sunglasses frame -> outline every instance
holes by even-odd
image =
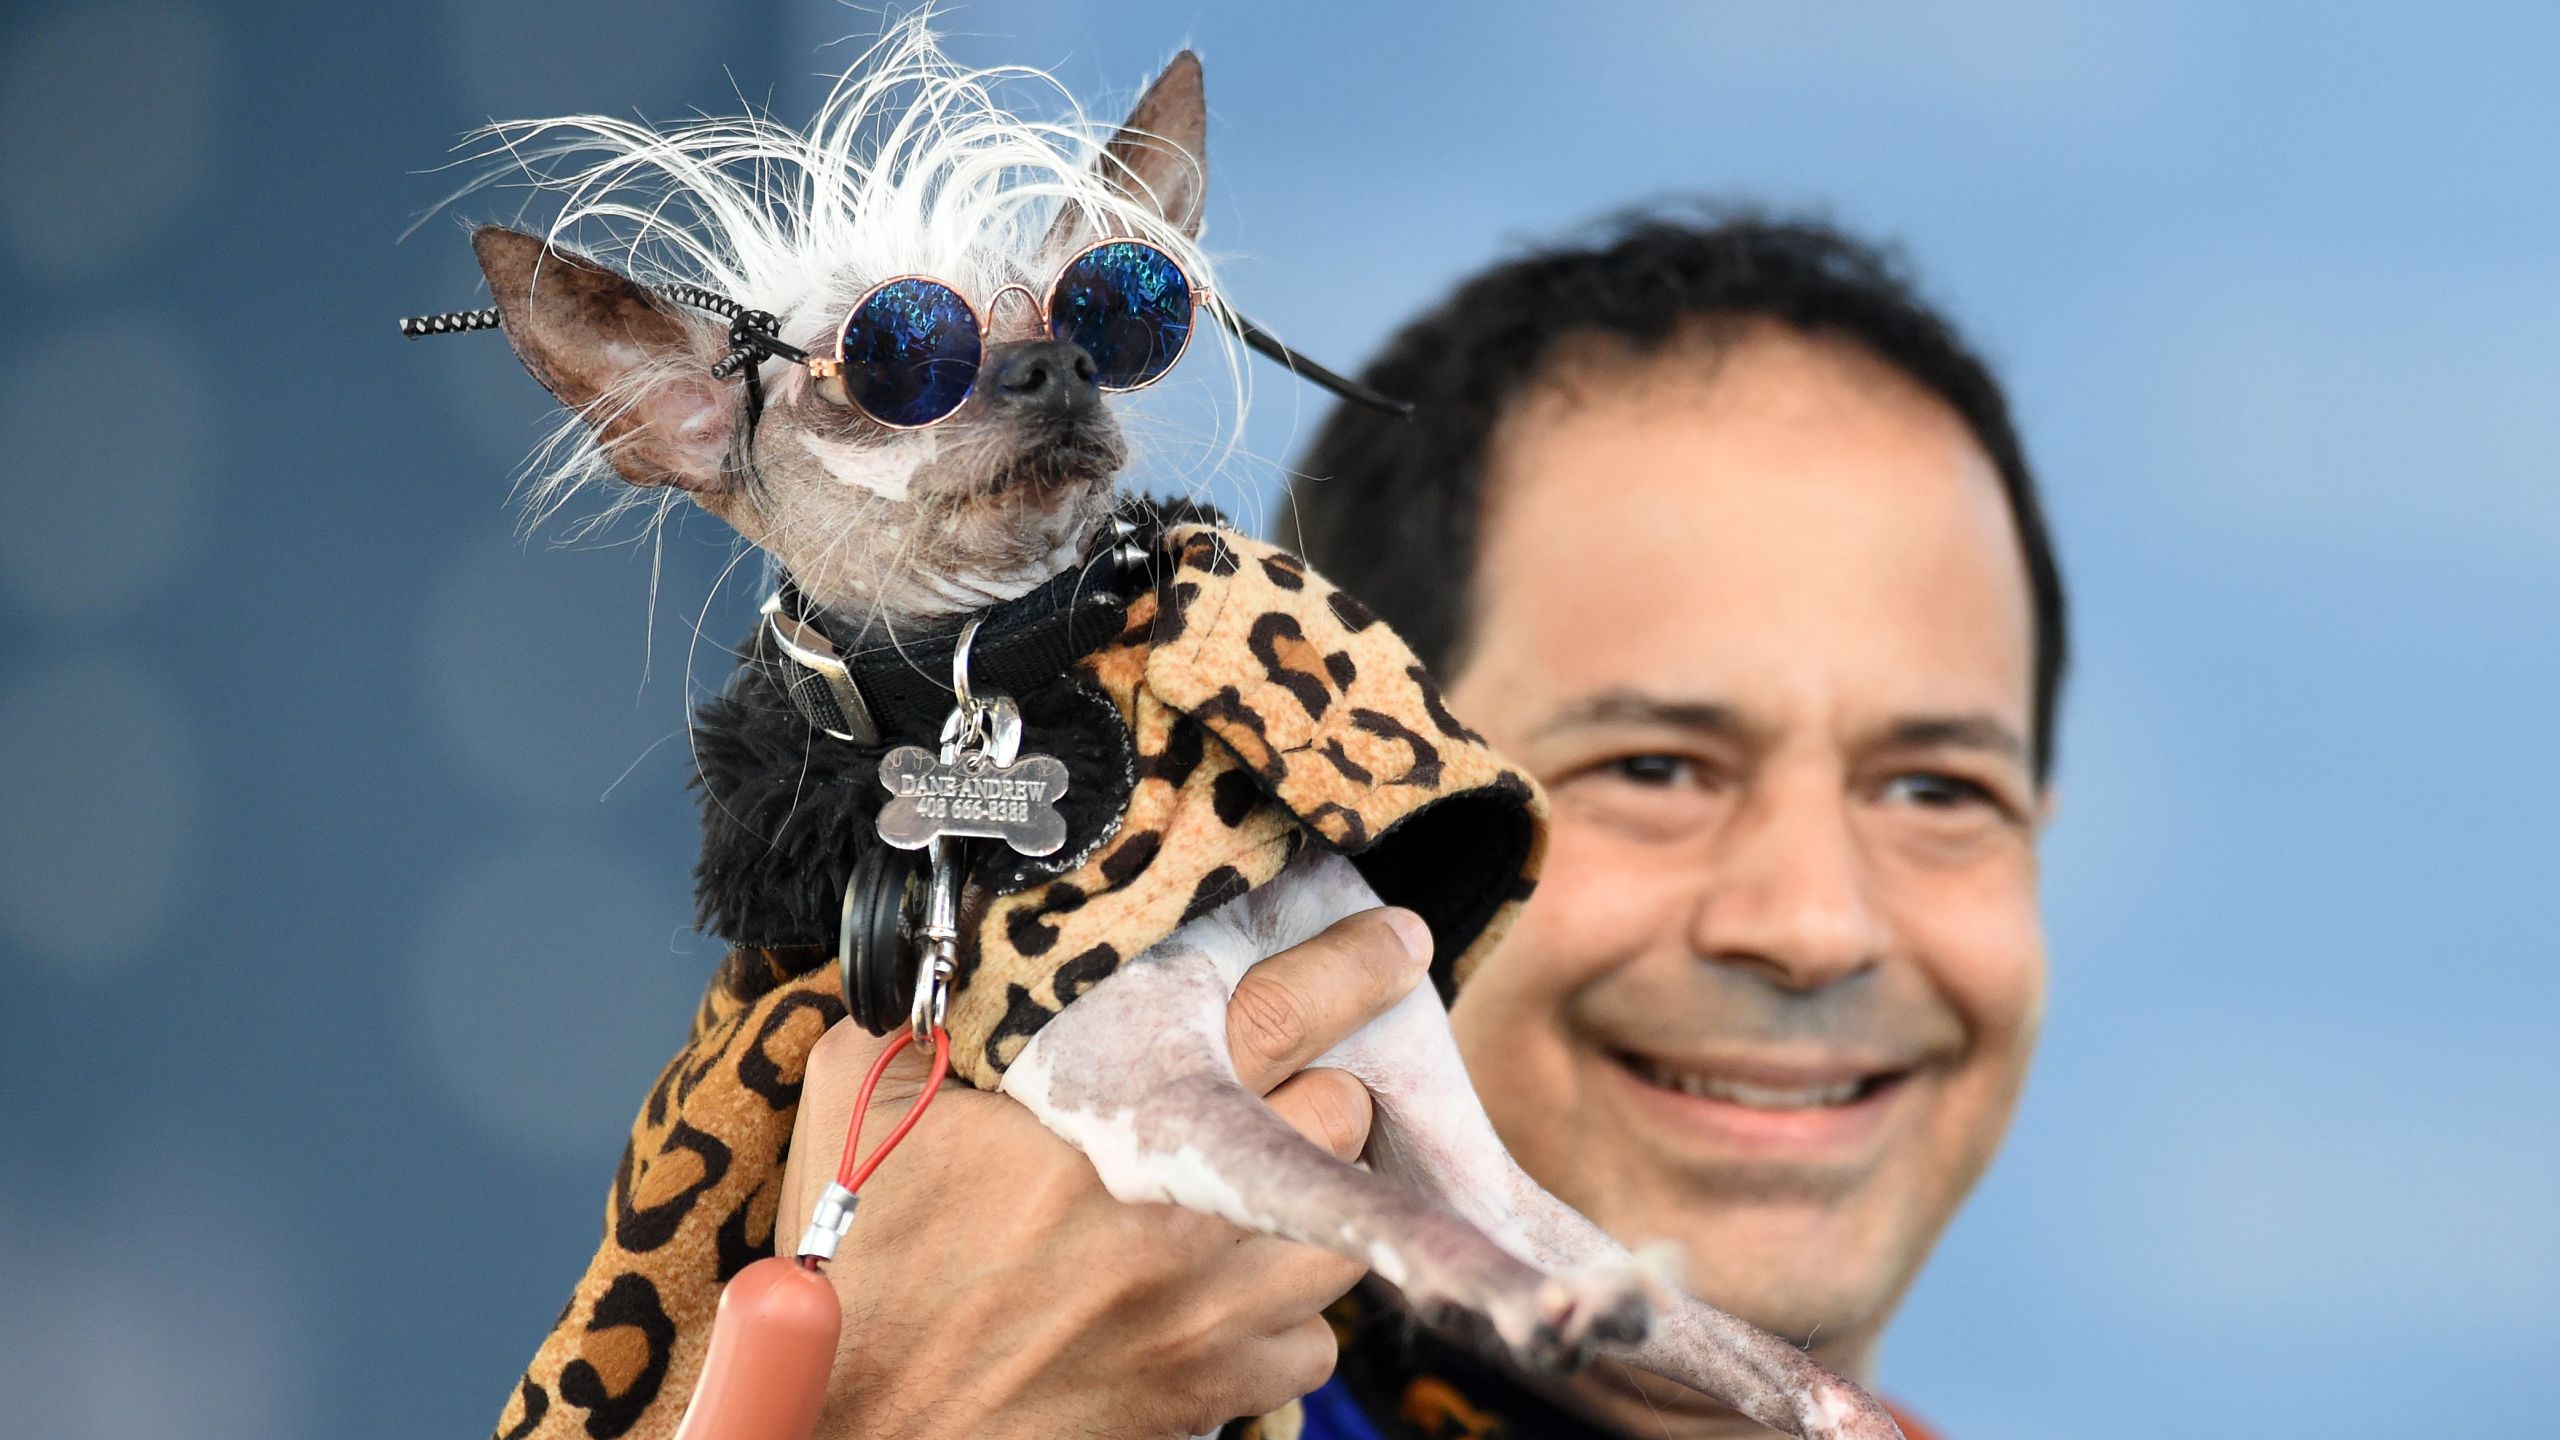
[[[845,334],[852,321],[881,290],[903,281],[924,281],[944,288],[967,308],[979,333],[979,364],[959,402],[931,420],[901,425],[873,414],[845,387],[846,401],[871,422],[891,430],[918,430],[940,424],[957,414],[975,393],[991,346],[991,318],[1007,294],[1018,293],[1035,306],[1042,330],[1053,338],[1052,317],[1059,290],[1069,272],[1083,259],[1111,245],[1139,244],[1159,255],[1183,278],[1190,302],[1182,344],[1155,374],[1132,386],[1099,385],[1105,393],[1126,394],[1145,389],[1167,377],[1185,356],[1197,330],[1204,299],[1213,292],[1197,284],[1170,252],[1140,236],[1116,235],[1097,240],[1062,260],[1044,298],[1019,281],[1000,285],[983,310],[960,289],[939,277],[914,272],[886,277],[858,295],[835,330],[836,342],[834,357],[808,355],[801,361],[813,379],[841,378],[846,368],[844,357]]]
[[[765,407],[760,367],[770,359],[803,366],[817,380],[840,374],[843,326],[837,328],[838,359],[816,357],[779,339],[780,318],[771,312],[753,309],[710,289],[686,281],[646,287],[653,303],[697,308],[729,320],[728,349],[707,371],[713,379],[740,378],[744,383],[748,426],[752,428]],[[1210,314],[1249,348],[1346,401],[1395,419],[1411,419],[1415,406],[1322,366],[1233,308],[1211,310]],[[503,329],[498,307],[401,318],[400,332],[407,338]],[[985,318],[967,297],[935,276],[916,275],[895,277],[927,280],[953,290],[980,325],[983,361]],[[1123,235],[1101,240],[1068,258],[1067,266],[1103,245],[1131,241],[1171,255],[1139,237]],[[1182,271],[1193,296],[1192,324],[1196,327],[1201,297],[1213,294]],[[1186,355],[1191,336],[1187,330],[1184,344],[1156,379]],[[1016,282],[998,289],[996,301],[1011,289],[1030,291]],[[891,428],[918,429],[950,417],[946,415],[920,425]],[[857,303],[866,303],[880,287],[874,285]],[[872,417],[847,395],[850,406]],[[1128,390],[1144,388],[1152,379]]]

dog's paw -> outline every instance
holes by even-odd
[[[1612,1263],[1549,1276],[1536,1289],[1525,1334],[1504,1336],[1523,1361],[1539,1368],[1568,1374],[1581,1368],[1597,1346],[1634,1346],[1647,1336],[1660,1300],[1656,1278],[1639,1266]]]
[[[1663,1256],[1625,1257],[1553,1274],[1530,1265],[1450,1217],[1445,1233],[1426,1229],[1395,1252],[1397,1283],[1414,1314],[1430,1327],[1476,1348],[1506,1351],[1525,1366],[1570,1373],[1586,1362],[1596,1346],[1633,1347],[1646,1339],[1656,1313],[1678,1301],[1662,1279]]]

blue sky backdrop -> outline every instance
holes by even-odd
[[[2560,692],[2560,16],[2545,5],[1530,4],[989,3],[948,12],[964,60],[1046,65],[1106,111],[1187,41],[1206,57],[1213,109],[1211,226],[1231,294],[1320,359],[1355,364],[1412,308],[1506,249],[1642,197],[1697,191],[1816,210],[1898,241],[2007,377],[2050,497],[2078,622],[2046,887],[2057,976],[2047,1046],[2010,1147],[1915,1292],[1886,1354],[1886,1385],[1960,1438],[2559,1433],[2545,1380],[2560,1334],[2560,796],[2550,731]],[[519,540],[505,496],[546,405],[496,339],[403,345],[394,316],[477,303],[477,276],[449,219],[397,238],[448,186],[427,171],[479,120],[590,109],[668,118],[753,97],[800,117],[876,17],[828,3],[90,0],[10,11],[0,35],[0,274],[11,322],[0,355],[0,1096],[0,1413],[30,1438],[427,1436],[479,1433],[583,1264],[628,1115],[682,1031],[717,949],[687,928],[692,829],[681,722],[753,603],[716,524],[684,525],[663,548]],[[1257,520],[1320,406],[1266,367],[1239,458],[1204,469],[1216,387],[1203,378],[1150,396],[1142,484],[1207,489]]]

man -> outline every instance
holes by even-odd
[[[2036,1035],[2045,978],[2034,877],[2064,645],[2061,590],[2033,485],[1989,373],[1871,250],[1820,226],[1637,217],[1588,245],[1538,253],[1480,275],[1397,338],[1364,378],[1419,405],[1410,423],[1338,412],[1301,467],[1296,535],[1318,569],[1377,608],[1449,682],[1452,708],[1548,787],[1556,821],[1545,881],[1510,938],[1455,1001],[1455,1027],[1491,1116],[1530,1173],[1626,1241],[1678,1241],[1692,1290],[1867,1380],[1888,1318],[2005,1131]],[[1079,1158],[998,1099],[945,1104],[872,1184],[840,1283],[849,1309],[827,1434],[1177,1434],[1266,1409],[1321,1379],[1336,1341],[1313,1317],[1355,1278],[1341,1261],[1171,1211],[1110,1203]],[[1367,1291],[1343,1304],[1339,1371],[1309,1402],[1312,1436],[1739,1435],[1756,1429],[1679,1388],[1606,1364],[1571,1378],[1524,1380],[1419,1336]],[[1420,973],[1383,916],[1365,916],[1256,969],[1230,1012],[1241,1071],[1302,1129],[1351,1155],[1365,1133],[1365,1095],[1335,1072],[1299,1071]],[[813,1058],[803,1120],[838,1134],[872,1042],[839,1029]]]
[[[1885,1321],[1998,1143],[2024,1077],[2044,991],[2034,854],[2063,649],[2062,598],[2037,500],[1997,388],[1981,364],[1865,249],[1826,229],[1742,221],[1707,228],[1643,218],[1594,247],[1535,255],[1480,276],[1394,341],[1366,378],[1419,404],[1409,428],[1340,413],[1315,445],[1295,493],[1308,558],[1383,614],[1451,684],[1450,705],[1548,788],[1556,820],[1541,894],[1452,1010],[1472,1075],[1506,1141],[1531,1174],[1623,1239],[1679,1241],[1693,1290],[1867,1379]],[[1604,1367],[1557,1390],[1564,1409],[1624,1434],[1710,1434],[1734,1428],[1672,1387]],[[1430,1411],[1433,1396],[1364,1342],[1343,1366],[1347,1386],[1388,1421]],[[1413,555],[1473,556],[1464,581],[1408,564]],[[1511,1433],[1560,1433],[1562,1416],[1545,1414]]]

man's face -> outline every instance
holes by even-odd
[[[1865,353],[1763,326],[1712,362],[1695,349],[1652,360],[1597,357],[1517,406],[1495,443],[1469,653],[1452,687],[1453,708],[1547,786],[1555,814],[1542,888],[1503,947],[1469,979],[1453,1015],[1472,1073],[1498,1128],[1527,1171],[1626,1242],[1678,1241],[1691,1291],[1858,1371],[1926,1252],[1995,1151],[2023,1081],[2042,1007],[2045,959],[2034,898],[2040,797],[2030,770],[2031,619],[2020,546],[1991,463],[1944,403]]]

